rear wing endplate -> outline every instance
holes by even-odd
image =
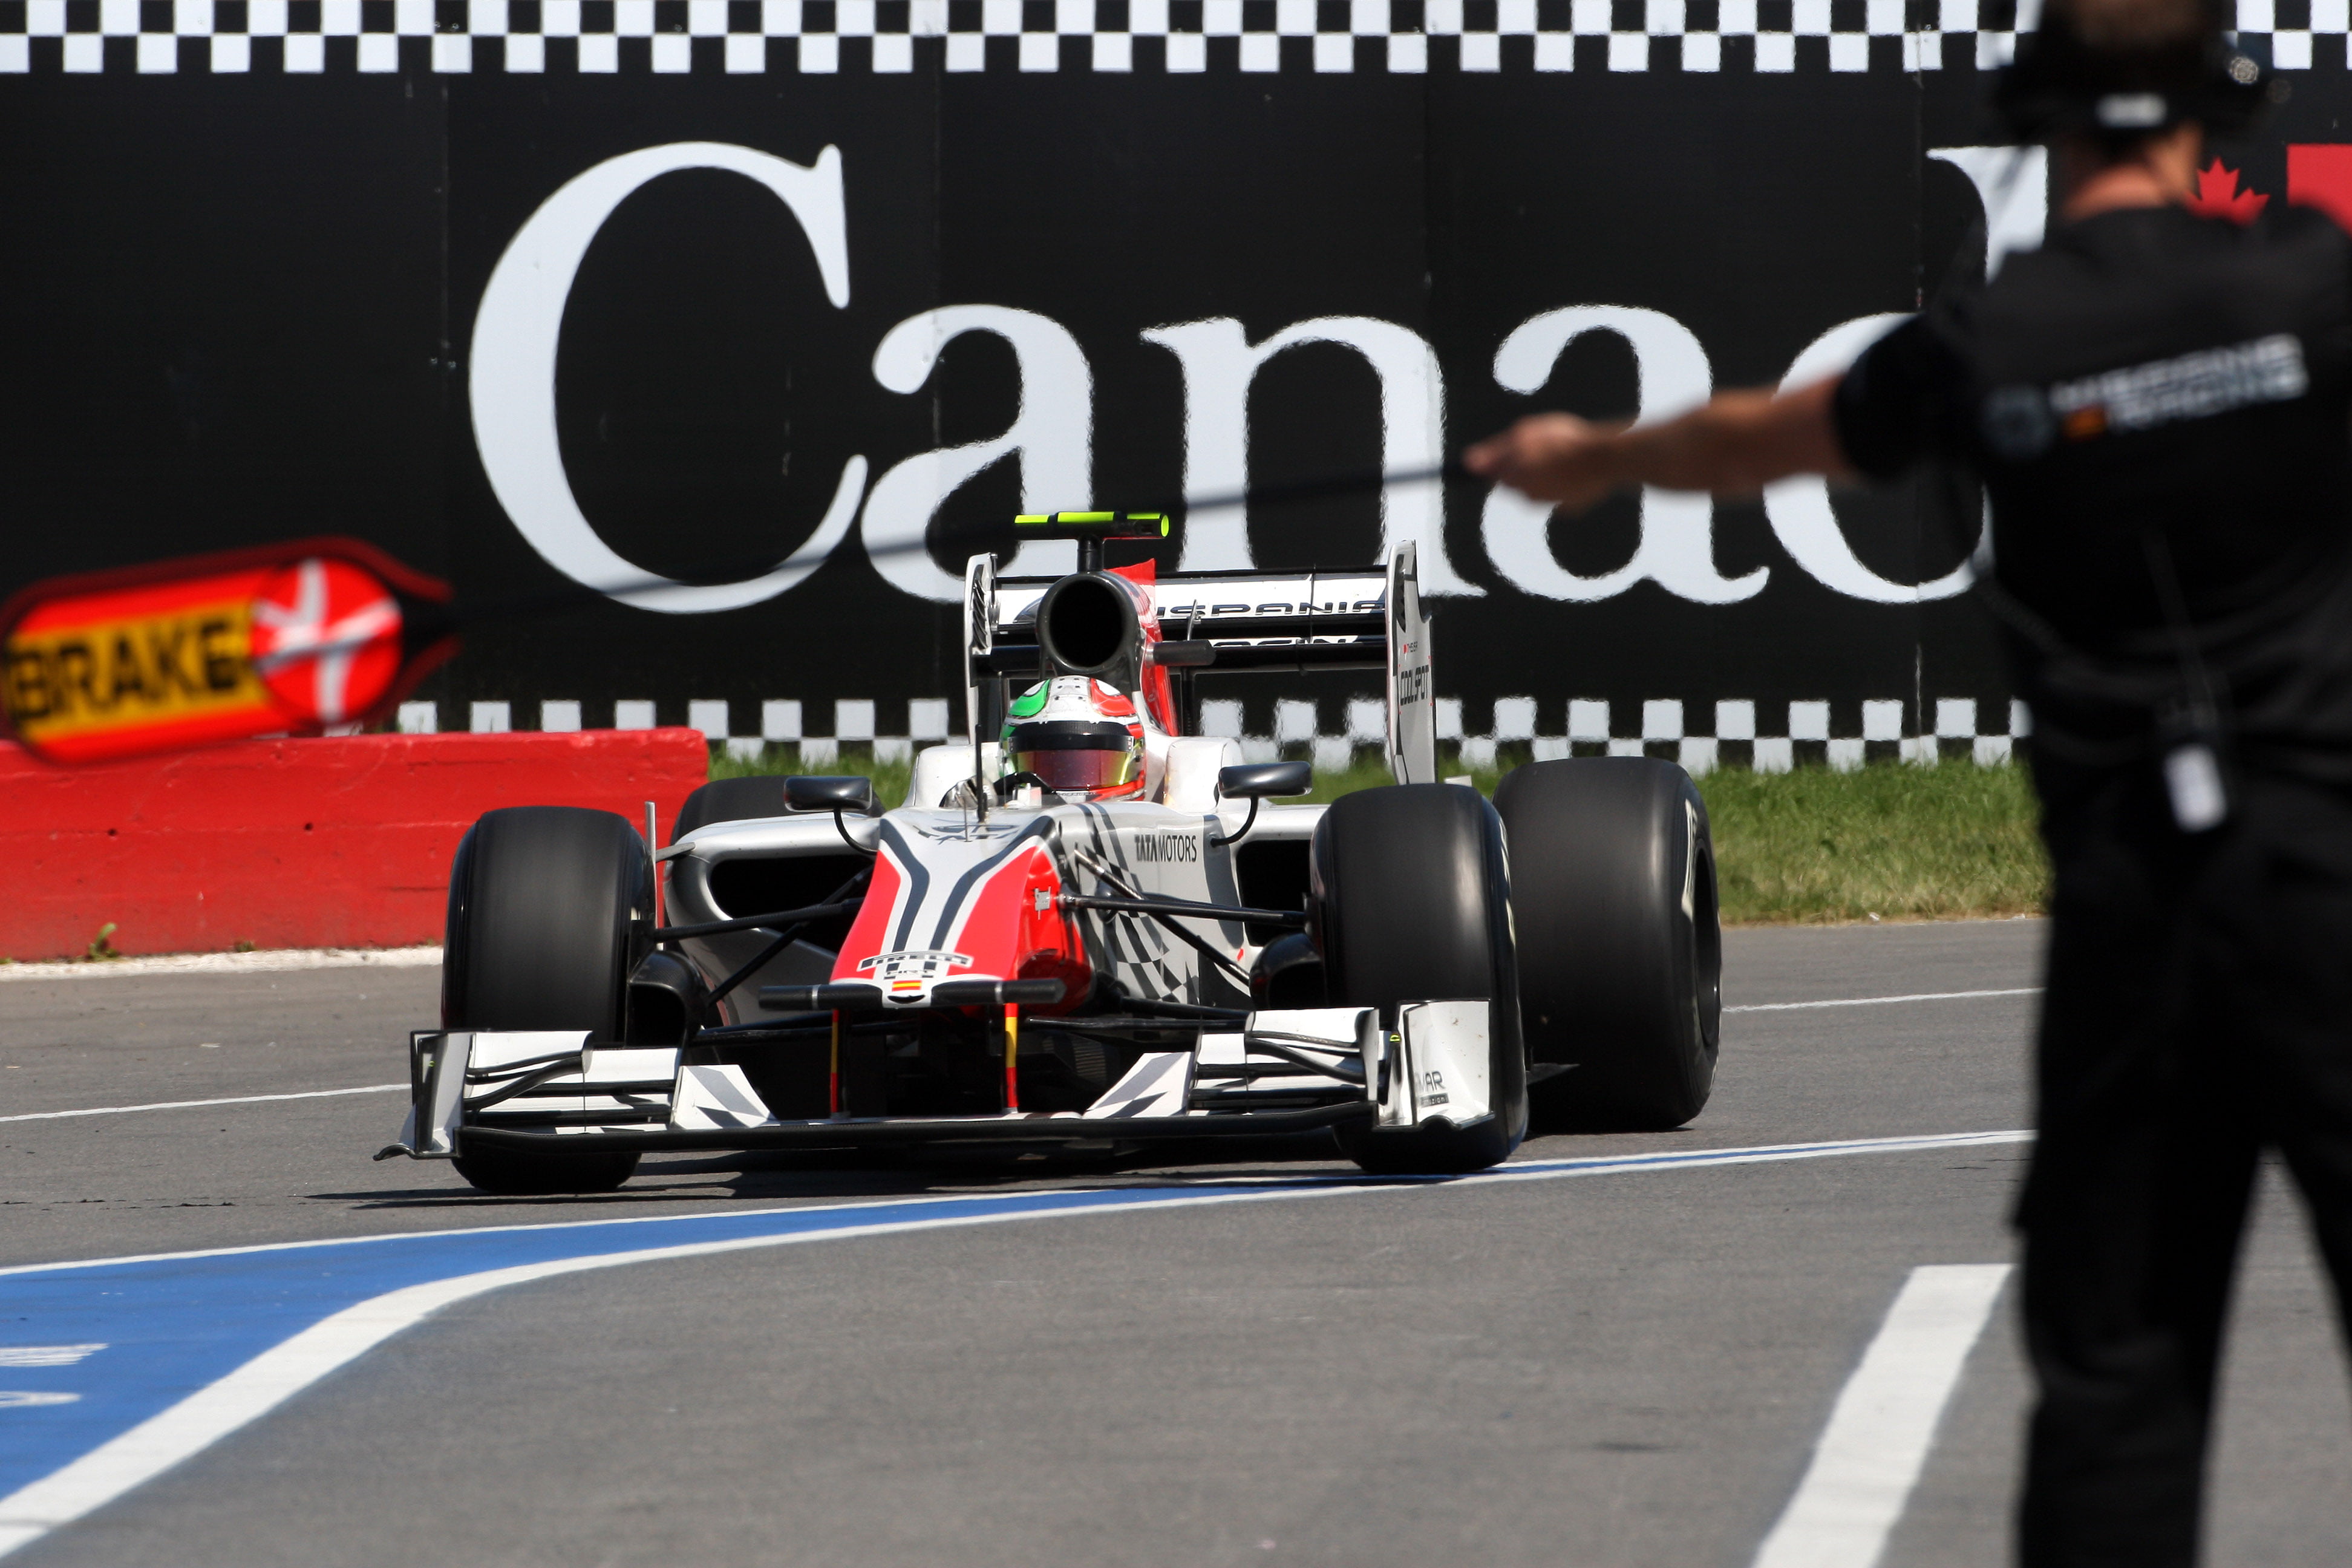
[[[994,648],[998,591],[993,555],[983,552],[967,559],[963,602],[964,676],[967,690],[966,710],[969,739],[974,762],[982,757],[981,729],[983,720],[981,683]]]
[[[1401,784],[1437,783],[1435,757],[1435,717],[1429,629],[1418,595],[1416,548],[1407,541],[1394,547],[1388,563],[1386,590],[1387,632],[1385,640],[1387,755],[1394,778]]]

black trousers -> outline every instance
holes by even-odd
[[[2196,1557],[2220,1338],[2258,1155],[2276,1148],[2305,1198],[2342,1310],[2352,1289],[2352,797],[2314,785],[2244,777],[2231,820],[2200,838],[2177,833],[2151,769],[2053,805],[2044,824],[2056,873],[2047,992],[2038,1047],[2039,1138],[2018,1216],[2024,1241],[2022,1313],[2039,1392],[2017,1531],[2022,1568],[2186,1568]]]

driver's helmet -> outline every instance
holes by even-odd
[[[1144,735],[1132,700],[1111,686],[1092,679],[1066,677],[1042,681],[1024,690],[1010,706],[1001,736],[1006,777],[1031,774],[1047,789],[1096,800],[1139,797],[1144,786]]]

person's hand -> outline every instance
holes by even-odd
[[[1571,511],[1582,511],[1606,497],[1618,484],[1608,459],[1615,429],[1592,425],[1565,412],[1528,416],[1504,432],[1473,447],[1464,456],[1464,464],[1474,473],[1495,479],[1538,500],[1552,501]]]

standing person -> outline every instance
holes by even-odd
[[[2185,211],[2207,127],[2242,129],[2264,96],[2263,72],[2231,47],[2211,0],[2050,0],[1995,99],[2020,140],[2052,143],[2058,221],[2040,251],[2011,257],[1996,281],[1895,328],[1839,377],[1784,394],[1729,393],[1679,418],[1636,430],[1539,415],[1471,450],[1468,467],[1535,497],[1580,509],[1623,485],[1743,492],[1795,473],[1887,478],[1930,460],[1972,470],[1990,493],[1998,559],[1984,594],[2003,624],[2035,723],[2030,752],[2054,877],[2047,982],[2036,1048],[2039,1138],[2022,1197],[2023,1319],[2039,1393],[2017,1531],[2022,1564],[2168,1568],[2194,1562],[2221,1324],[2259,1152],[2277,1148],[2304,1194],[2343,1310],[2352,1291],[2352,239],[2323,216],[2277,204],[2247,226]]]

